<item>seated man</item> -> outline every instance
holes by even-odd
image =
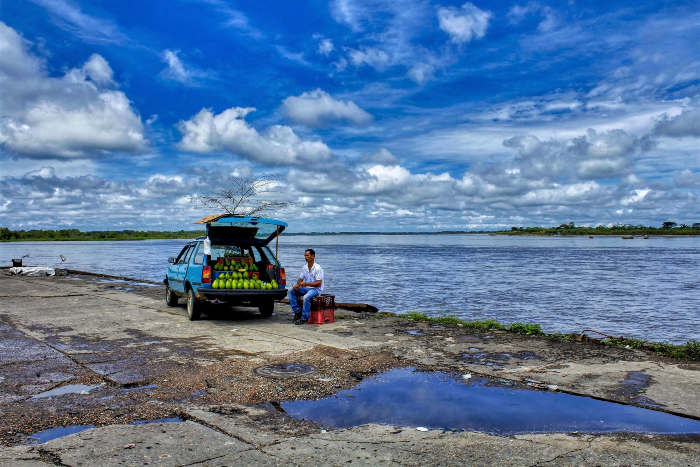
[[[307,263],[302,269],[300,277],[298,281],[288,293],[289,301],[294,314],[294,323],[300,325],[308,322],[312,298],[322,293],[323,287],[324,272],[320,265],[314,262],[315,258],[315,251],[312,249],[306,249],[304,255]],[[298,298],[303,296],[303,309],[298,303]]]

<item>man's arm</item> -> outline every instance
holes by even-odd
[[[316,288],[321,286],[322,282],[322,280],[318,280],[314,282],[308,283],[302,283],[300,278],[300,282],[298,285],[302,287],[312,287]]]

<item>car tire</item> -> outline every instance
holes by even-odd
[[[268,300],[264,302],[262,302],[259,306],[259,311],[261,315],[262,316],[268,318],[266,317],[271,317],[274,311],[274,307],[275,305],[274,300]]]
[[[166,284],[165,298],[166,304],[169,307],[174,307],[178,305],[178,298],[176,294],[170,289],[169,284]]]
[[[193,289],[189,289],[187,295],[187,308],[189,320],[192,321],[198,320],[201,316],[201,308],[197,302]]]

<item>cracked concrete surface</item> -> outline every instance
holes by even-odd
[[[181,466],[284,465],[538,465],[700,465],[700,437],[627,434],[534,434],[503,436],[472,432],[417,431],[413,428],[373,425],[338,430],[292,419],[261,402],[321,397],[356,384],[357,376],[404,365],[432,370],[470,372],[516,381],[530,380],[558,386],[566,391],[700,418],[700,363],[676,362],[637,351],[608,348],[591,343],[564,342],[497,332],[476,333],[452,326],[435,327],[398,318],[379,318],[339,311],[337,323],[321,326],[292,326],[288,306],[278,305],[273,319],[260,319],[252,310],[217,307],[206,308],[203,321],[189,322],[183,307],[166,308],[160,287],[135,287],[129,293],[89,278],[21,278],[0,276],[0,433],[4,447],[0,448],[0,466],[17,467],[143,465]],[[317,366],[317,374],[286,380],[269,380],[252,374],[252,369],[266,364],[291,361]],[[44,429],[74,424],[96,424],[96,428],[36,445],[22,444],[28,434]],[[97,385],[89,395],[72,394],[33,401],[30,396],[67,384]],[[184,422],[132,425],[133,421],[168,417],[179,416]]]

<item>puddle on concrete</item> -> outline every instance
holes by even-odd
[[[74,385],[67,385],[61,387],[55,388],[51,390],[32,396],[32,399],[37,399],[46,398],[68,394],[87,394],[92,390],[97,388],[100,386]]]
[[[40,444],[59,438],[80,432],[89,429],[95,428],[95,425],[73,425],[75,426],[61,427],[45,430],[31,435],[26,441],[27,444]]]
[[[700,422],[656,411],[566,394],[533,390],[521,384],[503,383],[496,379],[477,377],[466,379],[457,374],[420,372],[410,368],[394,370],[365,379],[354,388],[321,400],[284,402],[280,406],[291,416],[338,428],[346,428],[370,423],[438,429],[476,431],[501,434],[563,432],[597,433],[616,432],[629,432],[671,434],[700,433]]]
[[[71,426],[54,428],[35,433],[27,438],[25,442],[28,444],[42,444],[52,440],[56,439],[84,431],[96,427],[93,425],[75,425]],[[184,422],[184,419],[177,417],[172,417],[154,420],[141,420],[130,423],[133,425],[141,425],[163,423],[175,423]]]
[[[427,334],[420,330],[408,330],[403,332],[405,332],[405,333],[416,336],[424,336]]]

